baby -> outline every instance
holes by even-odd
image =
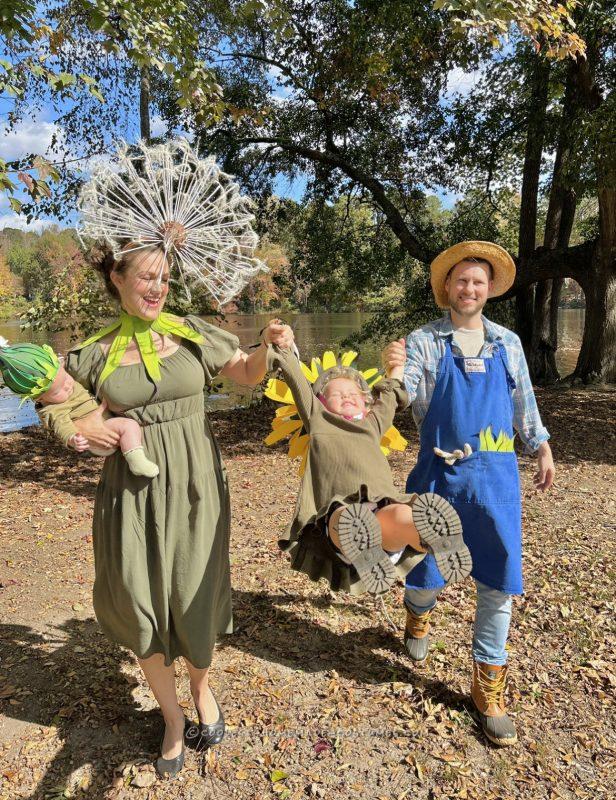
[[[402,384],[402,368],[377,384],[372,393],[361,373],[349,367],[334,367],[322,372],[312,387],[303,374],[298,359],[289,351],[269,347],[267,368],[281,370],[291,391],[305,430],[310,436],[308,456],[297,503],[295,516],[280,547],[290,553],[292,567],[305,572],[315,579],[326,577],[333,589],[346,588],[357,593],[358,576],[366,590],[375,594],[386,592],[395,582],[397,572],[402,577],[429,552],[433,554],[445,581],[461,580],[469,574],[472,566],[470,554],[463,540],[459,516],[447,501],[435,494],[410,495],[402,493],[394,486],[390,468],[380,448],[381,437],[391,427],[396,410],[407,407],[407,396]]]
[[[97,455],[110,456],[116,448],[104,450],[90,447],[87,439],[77,431],[74,420],[84,419],[100,408],[96,399],[67,373],[57,356],[49,346],[26,343],[9,346],[6,340],[0,340],[0,369],[7,387],[20,396],[42,404],[37,410],[43,424],[51,428],[64,444],[79,452],[87,450]],[[106,411],[103,416],[107,427],[120,435],[119,446],[132,474],[152,478],[159,474],[159,467],[146,457],[142,444],[141,429],[137,421],[124,417],[114,417]],[[63,414],[49,415],[45,406],[55,406],[59,405],[63,406]]]

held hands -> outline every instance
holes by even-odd
[[[533,477],[535,488],[541,491],[545,491],[553,485],[555,473],[555,468],[551,448],[547,442],[543,442],[538,449],[538,467],[537,471]]]
[[[94,447],[98,449],[108,449],[115,448],[119,445],[120,435],[116,432],[106,426],[103,419],[103,414],[107,408],[107,404],[104,399],[98,409],[92,412],[85,417],[74,421],[75,426],[78,432],[88,443],[88,447]]]
[[[386,371],[387,377],[402,380],[406,361],[406,347],[404,338],[401,338],[396,341],[392,342],[383,349],[382,356],[382,362]]]
[[[272,344],[277,346],[282,349],[291,349],[294,343],[294,335],[290,326],[277,319],[272,319],[264,329],[262,333],[263,342],[267,345]]]

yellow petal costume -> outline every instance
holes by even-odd
[[[284,405],[277,410],[271,425],[272,431],[264,440],[265,444],[270,446],[289,436],[288,458],[301,458],[299,469],[299,476],[304,474],[310,441],[310,436],[305,430],[290,389],[284,380],[274,378],[269,380],[265,392],[265,396]],[[325,351],[321,358],[312,358],[310,366],[300,361],[299,365],[307,381],[313,386],[324,371],[337,366],[350,367],[358,356],[356,351],[346,351],[338,359],[332,351]],[[381,436],[380,445],[383,455],[389,455],[391,450],[404,451],[409,443],[393,425]],[[377,368],[370,368],[363,371],[357,370],[371,389],[383,379]]]
[[[289,554],[292,568],[307,574],[312,580],[325,579],[333,591],[343,590],[358,594],[366,590],[354,567],[340,559],[326,532],[327,519],[336,506],[365,501],[375,508],[392,503],[411,503],[415,497],[401,491],[395,486],[385,453],[393,448],[403,449],[407,443],[393,426],[394,413],[407,407],[409,399],[400,380],[381,378],[376,369],[363,371],[360,381],[364,389],[372,388],[375,402],[365,416],[355,419],[332,413],[319,399],[319,391],[327,378],[326,371],[336,366],[350,366],[356,357],[354,352],[344,353],[339,362],[331,351],[305,365],[292,352],[269,346],[267,358],[268,371],[281,370],[284,380],[275,377],[268,384],[266,395],[281,404],[272,423],[272,431],[265,441],[269,444],[289,438],[289,457],[301,459],[301,482],[293,520],[279,539],[279,547]],[[394,568],[401,579],[425,556],[407,547]]]

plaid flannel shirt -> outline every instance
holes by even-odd
[[[485,333],[485,341],[479,357],[491,357],[497,349],[497,343],[501,341],[505,348],[510,373],[516,384],[513,394],[514,410],[513,425],[529,453],[536,451],[541,443],[551,438],[541,420],[520,339],[516,334],[482,316]],[[404,383],[409,396],[414,420],[419,430],[426,414],[435,388],[438,364],[445,351],[446,339],[453,331],[450,313],[446,312],[442,318],[427,324],[409,334],[406,340],[406,351],[407,359],[404,371]],[[454,341],[452,345],[452,354],[462,356],[461,352]]]

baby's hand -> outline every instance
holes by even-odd
[[[78,452],[83,452],[89,448],[89,443],[87,439],[81,434],[77,433],[70,437],[68,441],[68,445],[72,448]]]

